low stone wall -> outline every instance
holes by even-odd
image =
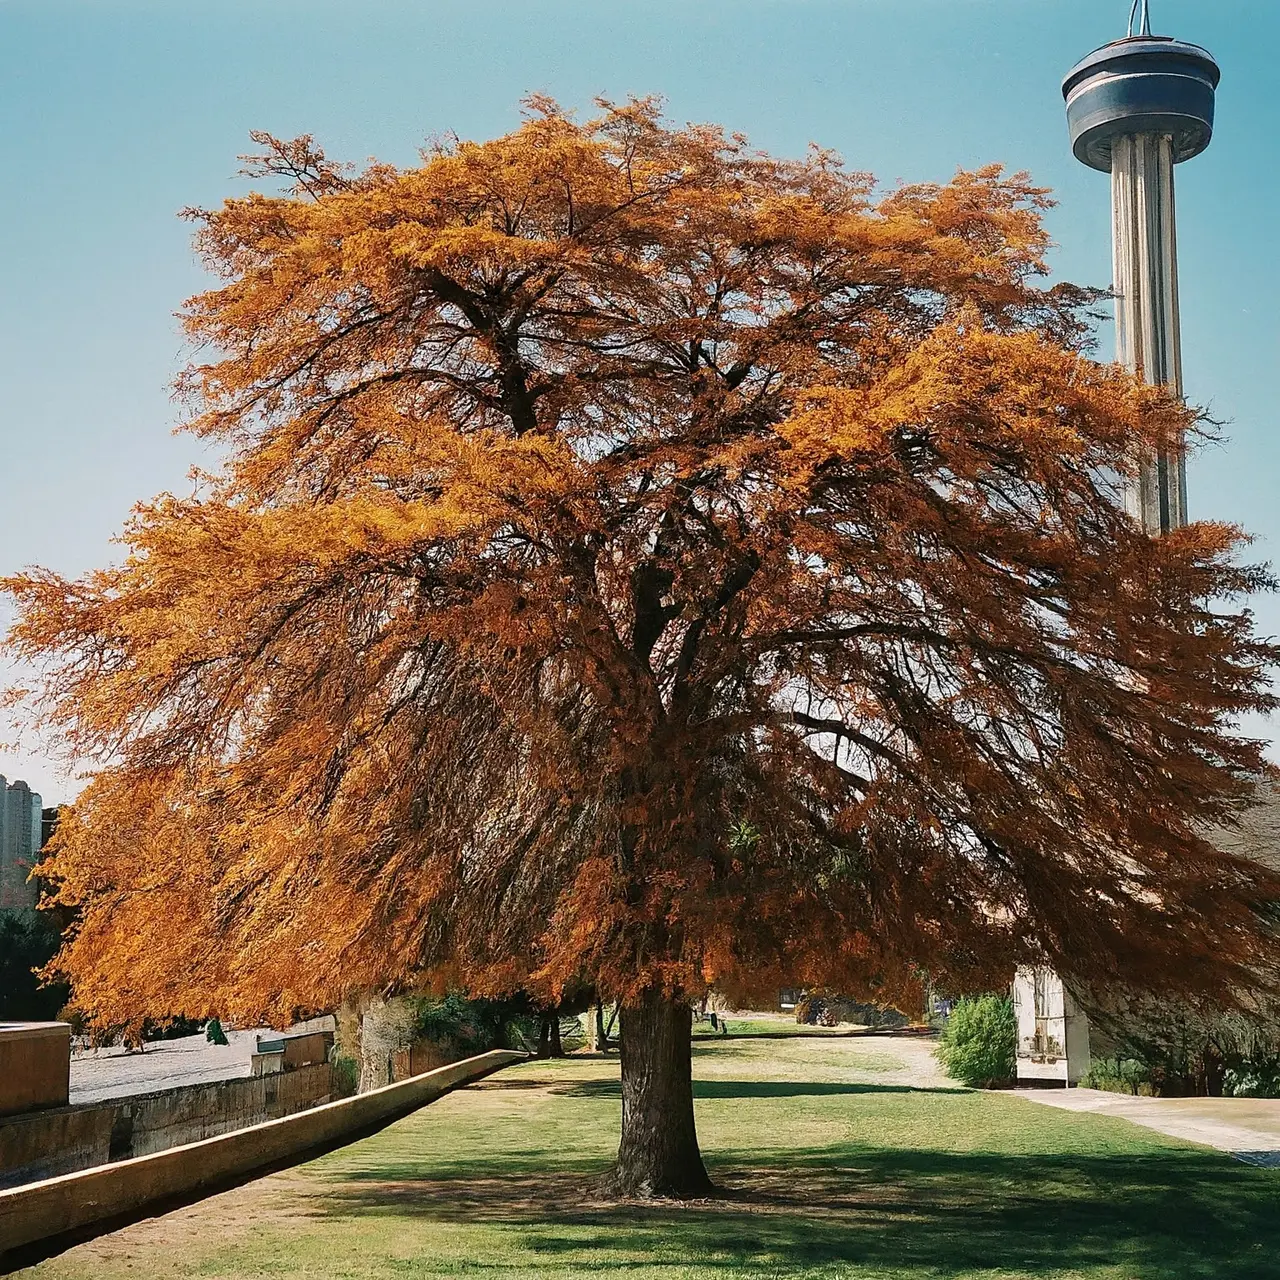
[[[239,1078],[210,1084],[181,1087],[92,1104],[57,1107],[0,1120],[0,1189],[165,1150],[292,1114],[331,1101],[336,1094],[333,1069],[326,1063],[268,1076]]]
[[[77,1243],[148,1215],[163,1212],[277,1168],[297,1163],[374,1131],[414,1111],[451,1090],[526,1058],[525,1053],[493,1051],[384,1088],[188,1145],[0,1192],[0,1273],[29,1265]]]
[[[440,1042],[420,1039],[408,1047],[396,1050],[392,1057],[392,1082],[400,1081],[452,1063],[470,1056],[467,1051],[450,1041]]]
[[[0,1117],[38,1108],[55,1107],[66,1104],[69,1091],[70,1025],[59,1022],[0,1023]]]

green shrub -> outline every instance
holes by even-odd
[[[332,1073],[335,1097],[342,1098],[354,1096],[358,1090],[359,1072],[359,1063],[351,1058],[337,1055],[332,1062]]]
[[[441,997],[416,997],[412,1003],[414,1022],[414,1038],[440,1042],[449,1040],[468,1048],[475,1042],[484,1039],[476,1002],[470,1001],[457,992],[450,992]]]
[[[1229,1068],[1224,1072],[1223,1095],[1230,1097],[1265,1098],[1280,1098],[1280,1064],[1273,1060],[1260,1062],[1244,1062]]]
[[[1016,1071],[1016,1019],[1011,1001],[996,994],[958,1000],[940,1039],[936,1054],[948,1075],[970,1087],[981,1088],[999,1087],[1012,1081]]]
[[[1103,1091],[1135,1095],[1152,1096],[1154,1087],[1149,1069],[1141,1062],[1133,1058],[1094,1058],[1087,1074],[1081,1079],[1080,1084],[1084,1087]]]
[[[1130,1064],[1109,1081],[1094,1086],[1125,1092],[1129,1077],[1140,1073],[1137,1091],[1159,1097],[1208,1096],[1280,1097],[1280,1010],[1272,1003],[1250,1013],[1191,1008],[1171,1001],[1131,1000],[1118,1009],[1089,1008],[1093,1043],[1108,1045],[1113,1056],[1102,1060],[1089,1075],[1103,1082],[1114,1067]]]
[[[470,999],[456,990],[441,996],[417,996],[407,998],[412,1022],[411,1039],[428,1041],[455,1049],[464,1056],[497,1048],[522,1047],[528,1050],[537,1046],[540,1018],[531,1008],[526,997],[518,996],[506,1000]],[[561,1021],[562,1036],[582,1038],[581,1023],[575,1018]]]

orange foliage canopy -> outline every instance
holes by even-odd
[[[1263,766],[1258,745],[1229,733],[1236,716],[1272,706],[1263,677],[1278,651],[1256,639],[1242,597],[1269,580],[1234,560],[1238,531],[1203,522],[1153,542],[1118,510],[1114,488],[1135,454],[1195,425],[1183,408],[1083,354],[1091,293],[1042,286],[1045,193],[994,168],[882,196],[825,152],[782,162],[710,127],[669,128],[652,102],[608,105],[588,124],[535,100],[521,129],[492,142],[439,145],[414,169],[335,167],[306,139],[265,144],[250,172],[288,185],[200,214],[199,249],[224,284],[187,304],[187,331],[212,357],[186,375],[196,431],[223,447],[227,463],[190,498],[165,496],[136,510],[123,564],[72,582],[39,570],[6,581],[20,608],[10,645],[47,672],[35,706],[98,771],[61,831],[49,869],[83,921],[61,958],[85,1007],[109,1022],[181,1012],[249,1016],[326,1007],[350,991],[459,980],[486,992],[589,980],[614,997],[823,984],[888,996],[908,990],[919,965],[957,984],[1003,981],[1016,961],[1045,960],[1081,980],[1214,993],[1265,981],[1273,876],[1214,850],[1197,832],[1230,816]]]

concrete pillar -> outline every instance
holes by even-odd
[[[1114,276],[1116,299],[1117,360],[1148,383],[1167,387],[1176,395],[1182,395],[1182,379],[1172,138],[1168,134],[1140,133],[1116,137],[1112,143],[1112,177]],[[1185,460],[1180,448],[1141,459],[1139,477],[1126,494],[1126,509],[1151,534],[1161,534],[1187,524]]]

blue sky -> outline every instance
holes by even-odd
[[[595,0],[16,0],[0,0],[0,571],[34,563],[77,574],[116,555],[110,541],[136,500],[184,487],[188,467],[205,460],[195,440],[171,432],[177,417],[167,387],[185,358],[173,311],[203,284],[179,211],[244,189],[233,177],[253,127],[288,136],[309,131],[336,157],[411,163],[430,132],[488,137],[514,126],[522,94],[538,90],[583,107],[597,94],[662,93],[677,120],[717,120],[776,153],[797,154],[815,140],[886,181],[946,179],[956,168],[994,161],[1029,170],[1061,200],[1050,216],[1056,274],[1103,287],[1111,282],[1107,179],[1074,163],[1066,140],[1059,80],[1079,56],[1124,33],[1128,0]],[[1155,29],[1210,47],[1224,68],[1217,136],[1210,152],[1177,170],[1187,393],[1228,424],[1224,441],[1193,459],[1188,472],[1192,516],[1235,519],[1260,536],[1262,555],[1280,559],[1279,449],[1273,404],[1280,357],[1280,253],[1275,232],[1280,194],[1280,86],[1273,55],[1280,42],[1280,7],[1271,0],[1151,0]],[[75,791],[30,738],[15,752],[0,752],[0,773],[25,777],[52,801]],[[1280,632],[1280,600],[1257,604],[1265,631]]]

